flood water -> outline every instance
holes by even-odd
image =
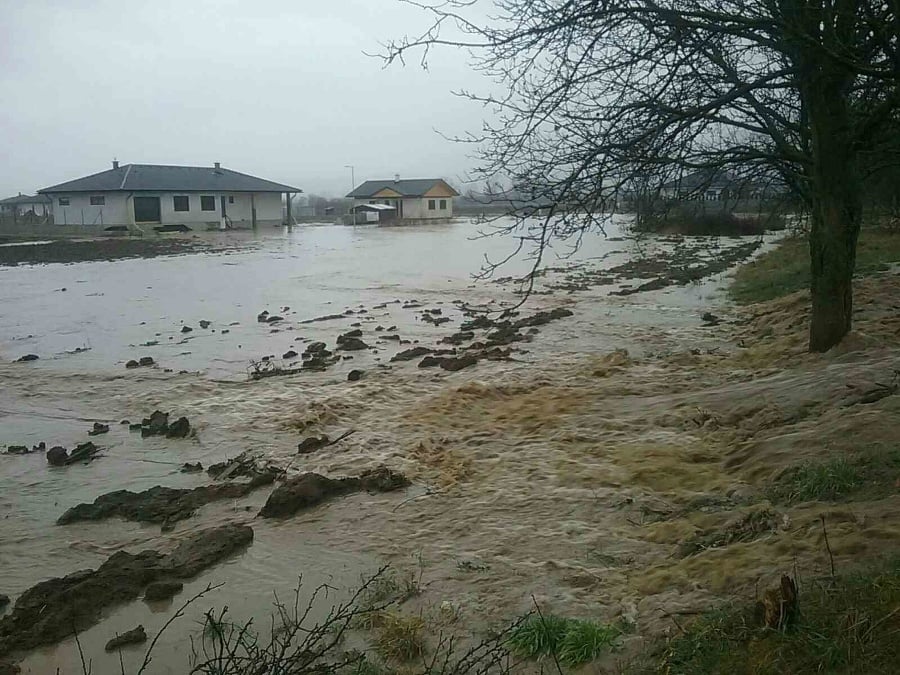
[[[118,520],[56,527],[53,522],[65,509],[115,489],[141,490],[157,485],[192,487],[208,482],[206,475],[182,474],[178,467],[187,461],[209,464],[251,450],[282,465],[292,463],[299,433],[284,420],[312,421],[311,430],[325,429],[332,420],[354,419],[360,429],[349,452],[322,464],[312,457],[301,468],[345,476],[396,457],[396,444],[404,439],[370,431],[403,400],[440,391],[447,378],[418,370],[413,361],[381,370],[398,347],[374,327],[394,327],[404,339],[428,345],[456,330],[463,317],[454,301],[494,307],[517,301],[512,286],[472,280],[486,253],[497,260],[510,250],[510,240],[474,238],[476,225],[460,223],[418,228],[311,226],[249,234],[209,234],[240,246],[218,253],[75,264],[0,268],[0,445],[73,445],[84,440],[93,421],[111,424],[111,432],[98,438],[105,455],[88,465],[51,469],[42,455],[0,456],[1,591],[14,598],[37,581],[98,565],[116,550],[166,549],[186,532],[227,521],[252,523],[257,537],[246,553],[192,580],[172,606],[150,607],[139,601],[113,611],[109,618],[82,636],[82,644],[94,659],[94,673],[118,672],[118,657],[103,654],[102,646],[114,633],[142,623],[151,636],[182,601],[211,582],[227,584],[200,603],[166,639],[149,672],[182,673],[188,653],[183,635],[196,628],[199,611],[226,604],[241,617],[266,615],[274,593],[288,594],[302,573],[307,587],[324,582],[347,588],[384,561],[361,546],[345,547],[332,528],[317,511],[278,524],[252,519],[267,496],[263,490],[239,502],[211,504],[167,535],[158,528]],[[545,356],[629,348],[635,330],[649,334],[695,329],[699,314],[720,302],[720,280],[612,299],[608,288],[533,297],[525,310],[571,305],[576,316],[544,327],[515,367],[537,367]],[[329,343],[356,323],[379,352],[358,352],[327,372],[247,382],[250,362],[319,340]],[[174,441],[131,434],[119,420],[138,421],[157,408],[188,416],[197,431],[196,439]],[[606,236],[589,236],[574,259],[610,266],[647,249],[620,238],[622,222],[615,222]],[[22,672],[82,672],[73,642],[29,655]],[[357,512],[343,522],[350,530],[396,498],[356,495],[345,502]],[[441,311],[453,320],[439,329],[420,320],[422,308],[402,308],[412,302]],[[486,362],[452,377],[489,378],[510,365]],[[370,384],[353,388],[345,379],[351,367],[376,372]],[[126,361],[146,356],[154,358],[155,368],[125,369]],[[286,319],[273,325],[256,321],[263,309]],[[500,273],[516,275],[528,270],[528,261],[518,261]],[[308,323],[302,321],[350,311],[343,319]],[[41,356],[35,363],[8,363],[29,352]]]

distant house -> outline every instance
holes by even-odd
[[[355,200],[354,206],[365,204],[381,204],[394,207],[396,211],[396,219],[408,221],[422,220],[424,221],[448,219],[453,216],[453,199],[460,194],[445,181],[439,178],[425,179],[401,179],[397,176],[392,180],[372,180],[364,182],[346,196]]]
[[[0,214],[15,217],[24,217],[28,216],[43,217],[47,216],[50,211],[51,202],[50,198],[44,195],[25,195],[20,193],[19,195],[0,200]]]
[[[742,186],[740,182],[726,172],[706,170],[687,174],[678,179],[667,182],[660,186],[660,196],[666,199],[691,199],[709,201],[719,201],[733,196],[740,191]]]
[[[281,225],[284,221],[282,195],[288,195],[287,217],[290,221],[291,195],[302,193],[300,189],[224,168],[217,161],[212,167],[199,167],[135,164],[120,165],[114,160],[111,169],[39,190],[39,194],[50,198],[55,226],[74,225],[94,226],[98,228],[159,229],[186,227],[190,229],[249,228],[261,225]]]

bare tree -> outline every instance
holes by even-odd
[[[389,64],[416,52],[425,65],[430,48],[447,45],[470,49],[474,66],[500,84],[503,95],[464,94],[492,108],[498,117],[478,135],[463,139],[477,144],[481,163],[475,178],[482,180],[505,174],[518,186],[527,186],[534,201],[552,205],[539,222],[522,218],[506,229],[532,245],[538,259],[551,240],[576,238],[602,223],[598,215],[605,199],[616,190],[630,190],[640,183],[655,185],[689,171],[728,171],[740,178],[779,183],[797,195],[810,214],[812,316],[809,349],[823,352],[841,341],[851,327],[853,275],[868,154],[896,161],[900,63],[900,0],[492,0],[494,15],[485,21],[478,0],[401,0],[431,15],[425,32],[388,43],[383,56]],[[893,150],[885,153],[883,143],[891,141]]]

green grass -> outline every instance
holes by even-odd
[[[570,666],[576,666],[591,661],[615,648],[617,640],[623,631],[620,627],[610,624],[601,624],[590,621],[569,619],[551,615],[541,616],[537,615],[529,618],[517,627],[509,637],[508,646],[511,651],[528,658],[557,657],[560,662]]]
[[[808,243],[805,237],[792,237],[785,240],[777,247],[739,269],[729,290],[732,299],[741,304],[746,304],[774,299],[810,287],[810,267]],[[889,263],[900,262],[900,233],[882,229],[864,228],[861,233],[857,250],[856,276],[865,276],[885,269]]]
[[[793,503],[816,500],[821,501],[844,501],[862,492],[866,498],[877,498],[893,491],[900,474],[900,449],[876,446],[820,461],[807,462],[789,469],[779,476],[769,490],[769,496],[774,502]]]
[[[685,632],[668,642],[660,662],[630,671],[642,673],[658,672],[673,675],[702,675],[724,673],[736,675],[764,675],[830,673],[837,675],[883,675],[897,673],[900,662],[900,572],[900,562],[894,561],[874,572],[850,574],[832,579],[809,582],[801,587],[799,597],[800,616],[796,626],[785,633],[756,626],[751,608],[733,606],[712,611],[686,627]]]
[[[618,639],[623,631],[617,626],[606,624],[599,624],[589,621],[574,620],[570,622],[559,649],[559,657],[562,662],[568,665],[575,666],[592,661],[615,648]]]

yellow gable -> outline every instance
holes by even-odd
[[[384,188],[372,196],[378,198],[399,198],[403,196],[398,193],[390,188]]]
[[[443,181],[438,181],[434,186],[425,193],[424,197],[439,197],[444,198],[449,197],[453,197],[457,195],[456,191],[451,188]]]

